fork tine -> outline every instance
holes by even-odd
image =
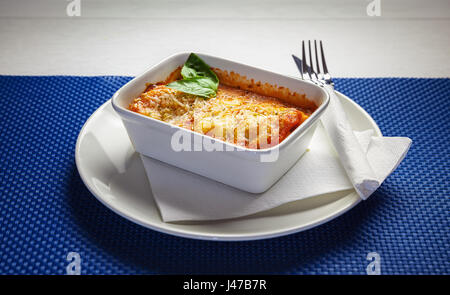
[[[311,77],[311,79],[313,78],[312,75],[314,74],[317,80],[317,76],[314,70],[312,59],[312,57],[311,42],[312,41],[308,40],[309,62],[310,63],[309,68],[309,73]]]
[[[325,56],[323,48],[322,41],[320,40],[321,57],[322,59],[322,66],[324,73],[324,74],[328,74],[328,71],[326,63]]]
[[[310,80],[311,78],[310,68],[308,66],[307,68],[306,62],[305,45],[304,39],[302,42],[302,69],[303,73],[307,73],[309,77]]]
[[[315,39],[314,41],[314,45],[315,53],[316,63],[317,69],[316,74],[317,72],[317,76],[320,80],[320,77],[319,77],[321,74],[319,62],[318,57],[317,43]]]

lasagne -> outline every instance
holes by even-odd
[[[170,124],[184,128],[243,147],[255,149],[268,148],[280,143],[308,118],[317,107],[303,96],[267,84],[263,84],[241,77],[234,73],[228,73],[215,69],[220,81],[216,96],[208,99],[179,91],[166,87],[167,81],[148,85],[145,91],[128,105],[130,110]],[[303,101],[303,106],[297,103]],[[171,74],[172,78],[177,75]]]

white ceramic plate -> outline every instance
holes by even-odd
[[[198,239],[232,241],[271,238],[301,231],[320,225],[341,215],[359,203],[360,199],[354,191],[341,192],[293,202],[268,211],[245,217],[234,219],[214,221],[167,223],[163,222],[153,198],[151,190],[142,162],[133,147],[118,115],[114,111],[109,100],[99,108],[87,121],[80,132],[77,142],[75,154],[77,167],[83,181],[93,195],[101,202],[116,213],[138,224],[148,228],[173,235]],[[338,93],[354,130],[374,129],[376,136],[381,136],[381,132],[375,122],[363,109],[350,99],[342,94]]]

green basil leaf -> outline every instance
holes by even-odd
[[[209,98],[216,95],[217,86],[215,81],[213,81],[209,78],[205,77],[195,77],[191,78],[175,81],[166,85],[167,87],[184,92],[185,93],[191,94],[207,98]]]
[[[182,69],[181,72],[183,79],[175,81],[166,85],[168,87],[176,90],[195,95],[203,97],[208,98],[215,96],[219,85],[219,80],[215,73],[211,69],[206,63],[195,54],[191,53],[189,56]]]
[[[211,79],[218,86],[219,80],[216,75],[206,63],[195,54],[191,53],[188,58],[183,67],[181,73],[184,79],[199,77],[205,77]]]

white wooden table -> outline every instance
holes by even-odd
[[[1,0],[0,5],[0,75],[135,75],[163,58],[180,51],[204,52],[240,61],[286,74],[294,75],[298,74],[290,55],[294,53],[300,54],[301,39],[324,39],[329,69],[336,77],[450,77],[449,55],[450,41],[450,0],[421,1],[415,0],[381,0],[381,16],[367,16],[366,7],[372,0],[317,1],[273,0],[236,0],[216,1],[184,0],[154,1],[80,0],[81,16],[68,16],[65,10],[70,0]]]

